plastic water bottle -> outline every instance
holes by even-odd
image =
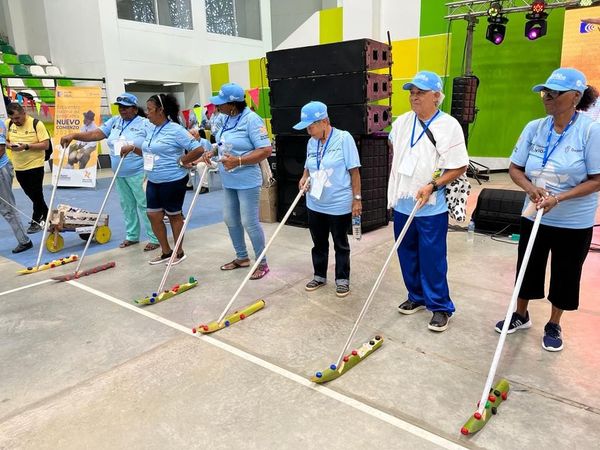
[[[362,236],[361,220],[361,216],[357,216],[353,216],[352,219],[352,231],[353,235],[356,240],[360,240]]]
[[[467,230],[467,242],[473,242],[474,240],[475,228],[475,224],[473,220],[471,220],[468,225]]]

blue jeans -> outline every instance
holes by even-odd
[[[431,216],[415,217],[398,249],[398,254],[403,277],[408,293],[408,299],[416,303],[425,305],[430,312],[441,311],[451,314],[456,310],[449,295],[449,289],[447,281],[447,248],[448,212]],[[394,233],[396,240],[409,216],[394,210]]]
[[[249,236],[255,253],[256,259],[264,249],[265,245],[265,240],[264,233],[259,221],[259,211],[260,187],[248,189],[236,189],[224,188],[224,199],[223,212],[224,220],[228,228],[237,259],[247,259],[248,257],[244,234],[244,229]],[[266,257],[261,261],[266,263]]]

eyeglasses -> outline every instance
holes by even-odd
[[[542,98],[548,97],[550,99],[554,99],[570,91],[561,91],[546,89],[542,89],[540,92]]]

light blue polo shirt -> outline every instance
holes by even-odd
[[[216,136],[217,143],[230,144],[233,146],[230,152],[235,157],[244,155],[258,148],[268,147],[272,146],[264,122],[260,116],[246,107],[239,115],[228,117],[223,121],[222,126]],[[226,171],[221,163],[219,165],[220,174],[223,187],[231,189],[249,189],[258,187],[262,185],[262,175],[258,164],[246,165],[236,168],[231,172]]]
[[[350,169],[357,168],[361,166],[357,148],[354,140],[348,132],[333,128],[329,141],[323,150],[324,145],[319,143],[319,139],[311,138],[307,144],[307,155],[305,167],[311,175],[318,170],[317,163],[317,151],[323,153],[319,168],[326,171],[328,177],[319,200],[307,193],[306,198],[307,208],[317,212],[333,215],[342,215],[351,213],[353,196],[351,181]]]
[[[0,145],[5,145],[6,143],[6,129],[4,124],[2,120],[0,120]],[[5,150],[5,152],[0,159],[0,168],[1,168],[7,165],[9,161],[8,157]]]
[[[106,137],[110,151],[111,165],[113,172],[117,167],[121,158],[118,156],[113,155],[114,142],[119,139],[123,138],[128,141],[132,141],[136,147],[141,148],[145,138],[148,124],[148,120],[138,115],[130,121],[123,120],[120,116],[113,116],[103,124],[99,128]],[[143,173],[143,158],[132,152],[125,157],[118,174],[119,177],[128,177],[137,175]]]
[[[144,154],[151,153],[154,157],[154,162],[153,169],[146,172],[148,179],[154,183],[161,183],[175,181],[182,179],[187,175],[188,170],[179,166],[178,161],[185,151],[191,151],[201,146],[201,143],[196,140],[183,126],[171,121],[167,121],[164,125],[156,126],[148,122],[146,138],[142,146],[142,150]]]
[[[588,175],[600,174],[600,123],[595,123],[588,117],[578,113],[576,119],[553,151],[550,153],[560,136],[551,128],[552,116],[535,120],[527,124],[518,141],[511,157],[511,162],[525,168],[525,174],[535,185],[541,180],[545,181],[545,189],[556,195],[567,191],[587,180]],[[598,193],[592,193],[586,196],[563,201],[542,217],[542,224],[558,227],[577,229],[593,227],[598,200]],[[541,169],[546,146],[550,155],[544,170]],[[530,200],[526,198],[524,209],[528,206]],[[550,143],[547,147],[547,141],[550,134]]]

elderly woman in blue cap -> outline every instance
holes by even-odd
[[[547,116],[530,122],[525,127],[513,151],[509,172],[513,181],[526,192],[524,216],[537,209],[545,209],[519,294],[516,311],[512,315],[508,333],[528,328],[532,325],[528,311],[529,300],[545,298],[545,282],[548,257],[551,252],[550,279],[548,299],[552,305],[549,321],[545,324],[542,346],[545,350],[554,352],[562,350],[563,346],[560,323],[563,312],[578,309],[582,267],[590,248],[600,186],[600,125],[579,112],[587,110],[596,100],[597,91],[587,84],[584,74],[573,68],[559,68],[552,73],[545,83],[537,85],[532,90],[540,93]],[[517,272],[520,268],[533,225],[531,218],[522,216],[518,253]],[[496,323],[496,331],[501,332],[504,321]]]
[[[401,314],[412,314],[426,308],[433,314],[427,328],[440,332],[447,329],[449,320],[455,309],[449,293],[447,278],[447,251],[448,209],[445,197],[445,186],[463,174],[468,166],[468,156],[462,129],[456,119],[438,109],[443,100],[441,77],[432,72],[422,71],[415,75],[412,81],[404,84],[403,89],[410,91],[410,100],[411,111],[400,116],[394,121],[389,137],[389,143],[394,153],[388,188],[388,206],[393,208],[395,237],[397,239],[415,205],[421,205],[398,250],[399,259],[404,282],[408,292],[408,299],[398,306]]]
[[[329,248],[329,234],[333,238],[336,262],[335,269],[336,296],[345,298],[350,292],[350,249],[347,234],[351,224],[351,216],[361,216],[362,208],[361,185],[359,169],[360,161],[355,141],[348,132],[336,129],[331,125],[325,104],[314,100],[301,108],[301,121],[293,126],[297,130],[306,129],[311,138],[307,144],[307,156],[303,175],[299,183],[299,188],[304,189],[308,180],[311,186],[306,199],[308,210],[308,224],[313,242],[312,257],[314,272],[313,279],[304,287],[308,291],[313,291],[326,284]]]
[[[219,94],[209,99],[225,117],[215,136],[219,154],[219,166],[224,192],[223,214],[236,255],[233,260],[221,266],[221,270],[232,270],[251,266],[244,235],[244,231],[248,234],[257,258],[264,249],[265,245],[264,231],[259,221],[259,206],[262,177],[259,163],[271,155],[272,148],[265,124],[260,116],[247,107],[244,89],[236,83],[227,83],[220,87]],[[253,280],[261,279],[270,271],[265,257],[251,276]],[[206,152],[205,161],[214,156],[213,152]]]
[[[139,154],[122,152],[128,146],[141,146],[146,136],[147,121],[143,112],[137,105],[137,97],[130,93],[124,93],[118,96],[114,104],[118,106],[119,115],[112,117],[97,129],[70,134],[61,138],[61,145],[66,148],[73,140],[84,142],[94,142],[106,139],[110,150],[111,166],[115,170],[122,156],[124,159],[116,179],[116,185],[125,223],[126,231],[125,239],[120,243],[120,248],[125,248],[138,243],[140,239],[140,223],[142,221],[149,241],[143,251],[153,251],[159,247],[158,239],[152,230],[146,211],[146,195],[143,188],[144,177],[143,160]]]

